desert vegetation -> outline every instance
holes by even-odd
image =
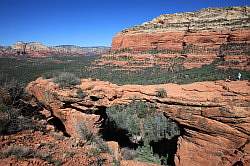
[[[1,58],[0,63],[0,82],[1,86],[0,93],[0,123],[1,121],[0,132],[1,135],[12,134],[28,130],[46,132],[45,127],[36,122],[43,118],[43,115],[39,114],[39,109],[44,108],[43,103],[36,105],[36,107],[31,106],[31,97],[25,93],[24,88],[30,81],[34,80],[38,77],[42,77],[48,79],[58,84],[62,90],[64,88],[68,89],[76,88],[76,97],[83,100],[88,95],[81,89],[77,89],[76,85],[80,85],[80,78],[88,78],[104,80],[119,84],[146,84],[175,83],[185,84],[200,81],[209,81],[225,79],[230,76],[232,80],[236,80],[239,72],[242,74],[242,79],[250,80],[249,72],[236,69],[220,69],[215,66],[226,63],[218,60],[208,65],[204,65],[200,68],[184,69],[181,65],[185,58],[175,58],[170,60],[162,59],[159,61],[171,61],[173,65],[171,70],[164,68],[157,64],[136,71],[124,70],[117,70],[121,67],[111,65],[97,66],[95,62],[101,57],[55,57],[32,59]],[[113,156],[113,152],[106,145],[106,140],[111,140],[119,142],[122,154],[122,159],[127,160],[134,160],[165,165],[173,165],[173,157],[176,151],[176,141],[181,132],[177,124],[165,117],[162,112],[158,112],[158,108],[154,104],[150,104],[143,101],[134,100],[133,102],[125,105],[117,105],[109,107],[105,111],[107,117],[103,125],[103,131],[96,135],[90,132],[84,123],[78,125],[82,140],[86,140],[87,142],[81,141],[82,142],[80,147],[91,146],[90,150],[84,154],[90,158],[89,165],[101,165],[107,161],[104,155],[105,153]],[[7,149],[1,154],[2,158],[13,156],[17,158],[39,158],[49,163],[56,164],[61,164],[61,160],[55,159],[50,154],[49,160],[45,160],[43,156],[38,153],[32,151],[32,148],[21,147]],[[155,96],[161,98],[167,98],[168,92],[164,89],[160,88],[155,91]],[[54,95],[46,91],[44,93],[46,103],[50,103]],[[132,62],[134,58],[126,57],[117,60]],[[119,165],[119,162],[114,157],[111,162],[115,165]],[[11,83],[13,79],[18,79],[18,84]],[[63,141],[65,136],[59,136]],[[68,152],[66,156],[72,156]]]
[[[158,90],[157,88],[156,95],[156,96],[162,98],[167,97],[167,93],[165,89],[161,88],[159,88]]]
[[[36,121],[44,117],[38,111],[42,108],[37,105],[35,107],[30,104],[31,100],[31,96],[30,96],[24,91],[23,87],[16,82],[17,81],[11,81],[13,82],[9,82],[0,88],[0,124],[1,122],[0,129],[0,135],[7,134],[11,134],[24,130],[41,130],[41,132],[44,128],[36,123]]]
[[[175,137],[180,135],[180,130],[177,125],[169,119],[165,117],[163,113],[157,111],[156,107],[152,104],[147,103],[143,101],[134,101],[126,105],[118,105],[108,108],[106,112],[108,117],[106,125],[110,127],[114,130],[121,130],[125,131],[126,136],[136,145],[132,148],[124,147],[122,154],[124,159],[132,159],[140,161],[153,163],[160,164],[164,164],[164,165],[168,163],[168,155],[173,155],[166,152],[161,153],[157,153],[154,151],[160,150],[153,145],[158,143],[158,142],[171,140]],[[167,149],[169,148],[165,147]]]
[[[72,73],[64,72],[62,73],[61,73],[57,76],[53,78],[53,81],[58,84],[59,84],[59,86],[63,88],[72,86],[79,85],[80,83],[80,78],[79,78],[73,74]]]
[[[46,107],[43,103],[38,102],[28,94],[25,91],[21,85],[14,81],[4,84],[0,89],[0,138],[2,142],[0,143],[1,149],[0,156],[0,160],[4,160],[8,158],[13,158],[17,160],[38,160],[48,165],[53,165],[58,166],[63,165],[67,158],[72,158],[76,155],[84,155],[90,158],[88,161],[88,165],[102,165],[107,162],[105,154],[106,153],[113,157],[113,153],[106,144],[101,137],[90,132],[83,122],[78,125],[79,132],[82,140],[76,140],[73,138],[69,139],[69,136],[64,134],[58,126],[58,124],[53,124],[55,129],[48,129],[51,120],[46,119],[45,115],[41,113]],[[66,150],[55,143],[56,141],[60,141],[73,147],[72,151]],[[92,147],[91,150],[80,152],[75,148],[84,148],[84,146],[88,146]],[[85,96],[84,92],[78,89],[77,94],[78,98],[83,98]],[[43,94],[49,98],[45,99],[49,101],[53,100],[49,97],[49,92],[44,92]],[[11,138],[17,141],[15,144],[6,143]],[[113,158],[112,163],[115,165],[119,165],[119,161]],[[72,84],[68,84],[62,88],[68,88],[68,85],[72,86]],[[49,136],[54,141],[46,140]],[[52,120],[57,117],[49,116]]]
[[[99,135],[92,133],[84,123],[85,122],[81,122],[77,124],[78,133],[80,134],[81,139],[82,139],[88,142],[86,143],[92,145],[92,148],[87,154],[88,157],[91,157],[96,158],[88,165],[96,165],[100,166],[104,164],[106,160],[105,157],[102,156],[103,153],[107,153],[113,156],[112,163],[114,166],[118,166],[119,165],[119,161],[116,160],[112,151],[108,146],[106,143]]]
[[[32,96],[26,93],[22,85],[17,82],[13,80],[10,82],[6,83],[0,87],[0,135],[3,139],[0,141],[7,141],[3,138],[10,135],[14,137],[21,133],[31,133],[38,132],[42,134],[47,133],[46,126],[43,122],[45,119],[44,115],[39,112],[44,108],[41,104],[33,101]],[[2,151],[0,153],[0,159],[2,160],[9,157],[13,157],[19,160],[31,159],[36,158],[53,165],[58,166],[62,165],[61,160],[54,159],[50,153],[38,152],[33,148],[28,146],[15,144],[10,144],[3,145],[1,144]]]
[[[0,84],[4,84],[4,82],[8,82],[13,79],[17,80],[22,84],[26,84],[35,79],[39,77],[50,78],[57,78],[56,81],[63,81],[61,76],[59,76],[62,72],[71,73],[76,77],[81,78],[93,78],[112,82],[118,84],[150,84],[173,83],[185,84],[200,81],[204,81],[225,80],[230,76],[232,80],[236,80],[239,72],[242,74],[242,79],[249,80],[250,76],[249,72],[237,69],[220,69],[215,66],[225,62],[220,61],[216,61],[213,63],[208,65],[204,65],[200,68],[195,68],[189,69],[179,68],[178,70],[174,69],[177,66],[175,65],[172,71],[167,68],[163,68],[158,65],[157,64],[151,67],[142,68],[139,70],[134,71],[126,70],[120,70],[120,67],[114,66],[105,65],[101,67],[97,66],[93,62],[99,58],[98,56],[96,57],[55,57],[32,59],[1,58],[0,63]],[[80,81],[74,79],[75,84]]]
[[[53,159],[52,155],[44,153],[40,153],[35,151],[32,149],[28,147],[23,146],[13,145],[14,146],[10,146],[5,150],[1,152],[0,153],[0,159],[3,159],[12,156],[16,157],[18,159],[25,159],[38,158],[45,161],[49,164],[51,164],[55,166],[60,166],[62,165],[62,161]]]
[[[216,53],[220,51],[225,54],[228,55],[249,55],[249,43],[236,43],[230,42],[232,43],[223,43],[218,49],[205,47],[206,46],[197,46],[192,44],[184,45],[182,50],[161,49],[151,49],[143,51],[139,51],[130,49],[128,48],[124,48],[110,52],[111,55],[115,55],[123,53],[131,53],[150,54],[154,54],[152,55],[161,54],[180,54],[178,55],[193,54]],[[202,39],[204,40],[199,42],[212,42],[208,40],[210,39]]]
[[[208,8],[195,12],[172,14],[164,14],[148,22],[124,30],[116,34],[112,41],[112,48],[106,47],[83,47],[71,45],[46,46],[38,42],[18,42],[11,46],[0,46],[0,165],[79,165],[96,166],[111,165],[115,166],[124,165],[143,165],[152,164],[169,166],[180,165],[249,165],[249,134],[246,120],[249,119],[249,83],[250,79],[249,66],[249,56],[250,52],[248,15],[249,7]],[[13,34],[7,42],[12,40]],[[203,83],[188,84],[195,82]]]

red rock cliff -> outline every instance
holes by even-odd
[[[90,110],[95,111],[102,107],[108,107],[117,104],[128,103],[135,99],[142,100],[147,102],[154,103],[158,106],[159,110],[164,112],[166,116],[177,122],[184,130],[183,135],[179,137],[175,159],[176,166],[219,166],[246,165],[250,165],[250,144],[249,140],[250,136],[250,111],[249,107],[250,97],[250,86],[248,81],[240,81],[226,82],[222,81],[210,82],[201,82],[185,85],[168,84],[156,85],[128,85],[120,86],[106,82],[89,80],[85,79],[81,81],[81,85],[67,89],[59,89],[58,85],[49,80],[44,80],[40,78],[28,85],[27,90],[30,94],[34,95],[38,100],[48,106],[54,115],[61,119],[65,126],[67,132],[72,136],[78,136],[77,125],[81,122],[85,122],[88,128],[95,132],[99,130],[99,120],[100,115],[90,114]],[[165,89],[168,95],[164,98],[156,97],[156,91],[159,87]],[[81,88],[87,96],[84,99],[77,97],[76,90]],[[94,97],[99,100],[93,100]]]
[[[176,14],[170,14],[162,15],[149,22],[124,30],[116,35],[113,39],[112,46],[112,50],[120,50],[124,48],[129,48],[136,51],[153,50],[184,50],[188,46],[196,47],[192,50],[201,49],[203,52],[208,51],[212,52],[223,44],[234,43],[241,43],[245,45],[245,49],[249,48],[250,36],[250,25],[249,21],[250,15],[250,7],[233,7],[231,8],[226,8],[222,9],[218,8],[210,8],[201,10],[197,12],[192,12]]]

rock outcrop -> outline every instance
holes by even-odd
[[[160,111],[164,112],[165,116],[175,121],[184,131],[178,139],[177,147],[177,151],[175,155],[175,163],[177,166],[196,165],[219,165],[223,166],[240,165],[250,165],[250,144],[249,140],[250,136],[250,114],[249,110],[250,94],[250,84],[246,81],[237,81],[227,82],[223,81],[209,82],[200,82],[184,85],[171,84],[151,85],[126,85],[120,86],[103,81],[87,79],[82,79],[80,85],[67,89],[60,89],[58,85],[49,80],[39,79],[27,85],[27,91],[34,96],[47,107],[55,117],[59,118],[65,126],[65,132],[72,136],[79,137],[78,126],[81,122],[86,123],[86,126],[94,132],[98,132],[100,128],[100,124],[102,120],[102,115],[107,107],[118,104],[125,104],[135,100],[143,100],[147,102],[154,103]],[[156,97],[156,91],[160,88],[166,89],[167,97],[163,98]],[[76,92],[82,90],[86,97],[80,97]]]
[[[212,61],[219,57],[227,61],[231,65],[225,65],[227,68],[231,66],[234,68],[245,69],[249,63],[250,33],[250,7],[232,7],[228,8],[209,8],[194,12],[171,14],[164,14],[148,22],[126,29],[119,33],[113,38],[112,45],[112,51],[125,51],[129,50],[133,54],[137,54],[143,52],[162,51],[160,53],[173,55],[171,57],[184,56],[190,61],[185,64],[186,68],[199,67],[204,64],[208,64]],[[241,65],[235,65],[235,63],[241,63],[244,67]]]
[[[58,56],[81,56],[98,55],[103,54],[108,52],[110,48],[108,47],[83,47],[72,45],[67,45],[51,46],[47,46],[41,43],[37,42],[18,42],[16,43],[10,47],[0,47],[0,56],[18,56],[37,57]]]
[[[124,48],[128,48],[138,50],[146,50],[155,49],[162,50],[166,49],[173,50],[183,50],[185,46],[191,45],[198,46],[203,46],[210,49],[213,48],[218,48],[221,44],[231,42],[249,42],[250,38],[249,31],[250,25],[249,21],[250,17],[250,7],[233,7],[231,8],[213,8],[203,9],[197,12],[192,12],[162,15],[150,21],[134,27],[126,29],[119,33],[114,37],[112,45],[112,50],[118,50]]]

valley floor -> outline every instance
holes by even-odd
[[[94,78],[122,85],[127,84],[144,84],[142,85],[152,84],[173,83],[184,84],[202,81],[206,81],[225,80],[229,78],[236,81],[239,71],[242,75],[241,80],[250,80],[250,72],[237,69],[220,69],[216,67],[220,62],[216,61],[210,64],[198,68],[186,69],[178,65],[177,65],[172,69],[164,68],[157,64],[162,62],[157,62],[155,65],[146,67],[142,64],[140,69],[136,70],[123,70],[123,67],[110,64],[100,66],[97,62],[103,57],[97,56],[87,56],[85,57],[58,57],[36,58],[25,58],[21,59],[13,58],[0,58],[0,86],[14,80],[25,85],[39,77],[50,78],[54,77],[63,72],[70,72],[81,78]]]

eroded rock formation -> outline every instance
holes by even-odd
[[[150,21],[134,27],[124,30],[116,36],[113,40],[112,49],[115,50],[125,48],[129,48],[137,50],[161,49],[179,50],[183,50],[185,46],[189,45],[202,46],[209,48],[218,48],[221,44],[231,42],[246,42],[250,40],[249,31],[249,16],[250,7],[233,7],[231,8],[211,8],[203,9],[197,12],[192,12],[172,14],[168,14],[162,15]]]
[[[250,26],[249,22],[250,16],[250,7],[233,7],[229,8],[209,8],[194,12],[171,14],[164,14],[148,22],[126,29],[119,33],[113,38],[112,47],[112,51],[122,51],[128,49],[134,54],[138,54],[138,52],[145,51],[143,52],[165,50],[159,53],[169,54],[175,57],[178,55],[185,55],[191,62],[186,62],[185,67],[190,68],[195,67],[199,67],[204,64],[209,64],[218,57],[224,58],[230,65],[224,65],[224,67],[234,67],[242,69],[246,69],[250,59],[248,58],[250,45]],[[242,63],[243,65],[236,65],[233,63]]]
[[[107,82],[96,80],[86,79],[82,79],[80,85],[67,89],[60,89],[58,85],[49,80],[39,78],[27,86],[27,91],[34,96],[50,110],[52,114],[61,120],[65,126],[66,132],[72,136],[79,137],[78,126],[81,122],[86,123],[86,126],[94,132],[98,132],[102,118],[102,114],[106,108],[116,104],[125,104],[135,100],[143,100],[147,102],[154,103],[160,111],[164,112],[165,116],[168,117],[178,123],[180,127],[184,130],[183,135],[178,138],[177,151],[175,155],[175,163],[177,166],[196,165],[222,165],[220,166],[239,164],[250,165],[250,144],[249,140],[250,132],[250,114],[249,110],[250,92],[250,84],[246,81],[237,81],[227,82],[223,81],[209,82],[201,82],[184,85],[171,84],[151,85],[126,85],[120,86]],[[167,97],[162,98],[156,97],[156,91],[160,88],[166,89]],[[84,97],[77,94],[80,88],[86,96]]]

